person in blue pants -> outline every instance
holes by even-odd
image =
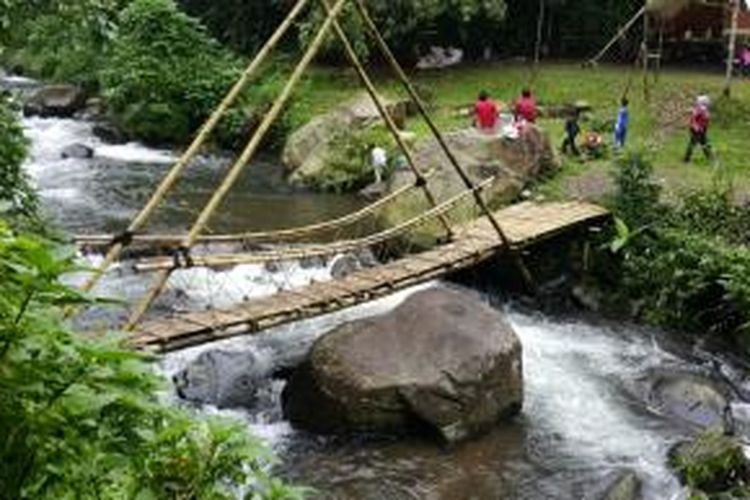
[[[629,113],[629,102],[627,98],[623,97],[621,102],[621,106],[619,110],[615,130],[615,147],[618,151],[625,147],[630,120]]]

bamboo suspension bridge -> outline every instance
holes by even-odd
[[[133,309],[125,329],[131,333],[131,343],[135,348],[170,351],[264,329],[328,313],[383,297],[405,288],[439,278],[474,265],[501,253],[507,253],[529,287],[534,280],[521,257],[522,248],[577,227],[599,223],[609,215],[602,207],[580,202],[538,204],[524,203],[493,213],[483,193],[498,179],[491,177],[474,183],[447,144],[398,61],[394,57],[369,14],[363,0],[319,0],[327,16],[279,96],[186,234],[166,235],[144,234],[144,229],[169,192],[198,155],[225,113],[229,110],[298,17],[309,7],[310,0],[299,0],[199,132],[196,137],[125,231],[116,235],[82,236],[76,239],[80,246],[103,250],[107,257],[84,285],[84,292],[91,292],[128,247],[168,248],[168,256],[143,257],[134,265],[135,271],[155,276],[145,296]],[[257,152],[267,132],[283,110],[294,89],[331,31],[335,34],[413,174],[414,182],[356,212],[309,226],[272,231],[227,235],[205,235],[209,222],[218,215],[223,201]],[[219,309],[144,319],[176,270],[197,267],[221,269],[248,264],[261,264],[340,255],[397,241],[428,224],[444,233],[444,244],[332,280],[281,291],[270,296]],[[421,171],[338,20],[346,4],[352,2],[366,29],[420,114],[466,189],[447,200],[438,200],[430,186],[431,172]],[[414,192],[421,193],[430,208],[394,226],[365,236],[320,243],[320,234],[358,226],[395,201]],[[222,254],[193,252],[194,246],[213,243],[240,243],[238,251]],[[468,203],[479,218],[469,223],[451,224],[451,214]]]

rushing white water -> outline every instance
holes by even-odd
[[[554,453],[564,457],[571,467],[605,465],[612,468],[625,467],[638,471],[645,482],[650,499],[672,498],[680,492],[678,485],[667,469],[665,457],[676,437],[665,422],[646,413],[634,411],[623,387],[655,368],[680,362],[677,358],[661,349],[650,336],[630,328],[615,331],[608,327],[596,326],[580,321],[562,321],[511,311],[510,318],[524,345],[525,381],[525,415],[532,437],[537,436],[543,441],[550,436],[557,436]]]
[[[666,365],[680,366],[679,358],[661,349],[649,334],[634,328],[614,329],[581,321],[555,320],[509,308],[507,313],[524,346],[525,406],[517,424],[527,446],[531,449],[529,461],[546,472],[526,479],[536,483],[523,489],[530,498],[543,498],[547,491],[574,491],[578,481],[592,483],[606,472],[626,468],[636,471],[643,481],[645,498],[655,500],[679,498],[683,492],[665,464],[668,449],[683,436],[661,418],[647,411],[626,392],[626,387],[655,368]],[[269,331],[259,337],[234,339],[169,355],[163,361],[163,371],[170,377],[207,349],[250,350],[266,364],[273,365],[292,352],[304,351],[323,333],[342,322],[388,312],[421,287],[358,308]],[[248,412],[220,412],[213,408],[208,411],[243,418],[255,434],[265,439],[286,460],[311,460],[319,450],[299,451],[311,445],[307,435],[293,430],[282,418],[278,398],[284,382],[270,380],[256,409]],[[417,468],[434,468],[440,450],[416,446],[409,458]],[[377,448],[356,458],[368,470],[387,466]],[[304,467],[295,477],[302,482],[311,481],[318,487],[336,487]],[[337,472],[357,484],[359,475],[347,463],[339,463]],[[407,482],[406,476],[394,480]]]

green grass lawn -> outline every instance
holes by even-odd
[[[631,103],[631,122],[629,148],[647,150],[656,168],[657,177],[665,186],[668,193],[709,184],[715,176],[716,168],[704,159],[701,151],[697,149],[692,165],[685,165],[682,160],[687,142],[687,122],[694,97],[703,91],[714,98],[714,123],[710,135],[722,174],[733,181],[738,193],[750,199],[750,80],[736,81],[731,102],[719,100],[724,82],[722,74],[693,71],[663,70],[658,81],[651,84],[650,101],[645,100],[642,74],[626,66],[607,66],[586,69],[574,64],[548,64],[542,66],[532,87],[541,104],[560,104],[583,100],[594,107],[588,118],[595,120],[614,119],[622,95],[632,75],[632,85],[629,96]],[[470,119],[460,114],[459,109],[472,104],[480,89],[488,90],[500,103],[510,103],[531,80],[529,66],[514,64],[493,64],[478,66],[467,66],[413,75],[415,84],[431,97],[434,118],[442,130],[448,131],[470,126]],[[333,107],[360,90],[353,71],[315,68],[299,93],[295,108],[295,123],[300,124],[317,114]],[[607,187],[612,160],[582,162],[563,158],[563,172],[539,189],[547,196],[556,198],[575,197],[597,198]],[[378,74],[376,78],[380,91],[391,98],[402,95],[397,82]],[[562,141],[563,120],[544,120],[540,122],[556,145]],[[428,134],[425,124],[413,119],[408,126],[422,138]]]

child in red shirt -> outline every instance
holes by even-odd
[[[693,109],[690,121],[690,139],[684,159],[685,163],[691,162],[693,151],[696,145],[701,145],[708,160],[713,160],[713,154],[708,138],[708,132],[710,124],[710,110],[709,112],[710,99],[706,96],[699,96]]]
[[[521,98],[517,102],[515,108],[515,117],[517,121],[523,121],[534,124],[536,122],[538,111],[536,102],[530,90],[528,89],[523,89]]]
[[[498,120],[498,107],[490,98],[489,93],[482,91],[475,106],[475,121],[477,128],[484,132],[491,133],[495,132]]]

